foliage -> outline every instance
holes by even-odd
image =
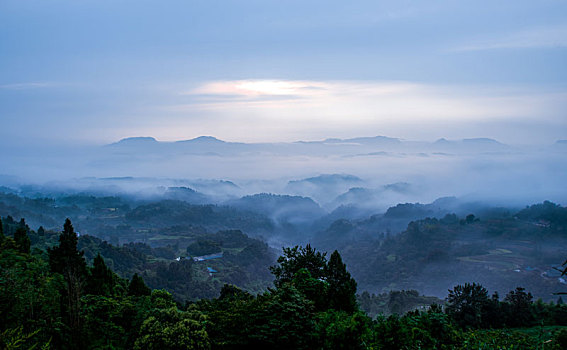
[[[371,321],[364,313],[358,312],[351,314],[344,311],[337,311],[332,309],[317,314],[316,323],[316,331],[318,342],[318,347],[322,349],[367,349],[371,338]]]
[[[327,297],[329,301],[329,308],[337,310],[342,310],[351,313],[357,310],[356,292],[357,286],[356,282],[347,271],[346,266],[342,261],[340,254],[335,250],[331,255],[329,261],[325,267],[325,275],[328,286]]]
[[[8,329],[0,334],[0,348],[7,350],[25,349],[29,350],[38,349],[46,350],[50,348],[50,344],[48,340],[48,342],[40,346],[40,344],[34,341],[34,337],[39,333],[39,329],[33,332],[29,333],[24,333],[22,325],[20,327],[12,329]]]
[[[122,279],[108,266],[102,254],[95,254],[92,267],[87,267],[83,254],[77,247],[78,238],[70,222],[66,222],[58,244],[46,252],[34,248],[30,251],[22,250],[12,236],[23,224],[10,220],[4,220],[11,232],[0,240],[0,347],[8,349],[164,349],[501,349],[529,349],[536,348],[563,349],[567,342],[567,305],[533,301],[532,294],[519,287],[512,291],[501,301],[496,293],[489,299],[487,289],[476,283],[455,286],[449,293],[445,311],[415,291],[394,291],[377,295],[362,293],[359,299],[363,308],[400,313],[388,316],[380,315],[374,321],[359,309],[355,298],[356,284],[336,250],[328,257],[309,246],[284,249],[284,255],[273,269],[277,275],[274,287],[256,295],[233,285],[220,286],[218,297],[191,302],[187,300],[183,309],[168,290],[148,288],[143,280],[159,277],[172,278],[171,285],[178,289],[180,281],[195,281],[195,263],[188,259],[168,264],[159,264],[157,270],[145,270],[143,276],[136,274],[129,280]],[[266,246],[252,242],[239,252],[228,255],[243,266],[255,263],[255,252],[263,252]],[[238,246],[248,238],[237,233],[227,232],[215,236]],[[121,250],[88,239],[87,247],[98,247],[105,252],[113,252],[118,261]],[[69,278],[70,270],[80,275],[80,281]],[[423,235],[427,228],[420,228],[411,234]],[[529,328],[503,328],[508,327],[527,327],[534,324],[542,325]],[[147,247],[141,246],[126,252],[130,253]]]
[[[14,235],[14,239],[16,246],[21,253],[25,253],[29,254],[30,252],[31,243],[30,239],[27,234],[25,227],[18,227],[15,232]]]
[[[296,246],[292,248],[283,248],[283,255],[278,258],[277,261],[279,265],[277,266],[270,267],[270,269],[275,278],[274,284],[278,287],[282,286],[284,283],[291,282],[298,271],[303,268],[307,270],[314,279],[323,278],[325,271],[325,267],[327,262],[325,257],[326,253],[322,253],[317,251],[308,244],[308,245],[304,247]]]
[[[62,325],[60,315],[60,294],[63,287],[63,280],[60,275],[55,275],[50,273],[48,264],[38,256],[32,256],[17,249],[15,243],[12,238],[6,237],[0,244],[0,331],[6,330],[7,327],[24,326],[26,332],[31,329],[41,329],[35,338],[39,339],[43,342],[48,342],[51,334]]]
[[[236,229],[209,234],[196,234],[197,241],[207,237],[218,244],[224,252],[222,258],[200,262],[195,262],[189,258],[183,258],[184,253],[181,248],[173,246],[159,247],[152,247],[143,243],[129,243],[119,247],[114,246],[96,237],[85,235],[80,236],[78,242],[78,249],[83,250],[87,261],[93,261],[100,254],[108,268],[116,272],[119,276],[130,278],[135,274],[142,277],[147,285],[151,288],[165,288],[170,291],[178,302],[189,300],[193,301],[203,298],[211,298],[217,296],[223,283],[234,284],[253,292],[263,291],[271,285],[272,277],[268,268],[275,260],[272,250],[263,242],[251,238]],[[212,279],[208,274],[207,265],[217,271]],[[178,260],[173,258],[181,256]]]
[[[212,254],[221,252],[222,250],[220,246],[217,242],[210,240],[198,240],[187,247],[187,253],[193,256],[199,256]]]
[[[451,321],[450,317],[443,313],[439,309],[433,308],[427,312],[414,312],[401,317],[397,315],[392,315],[387,318],[381,317],[377,320],[374,326],[373,338],[373,345],[380,349],[453,349],[460,341],[460,335]]]
[[[87,269],[83,254],[77,250],[77,245],[78,239],[70,220],[66,219],[63,232],[59,235],[59,245],[53,248],[48,248],[49,263],[51,271],[63,275],[66,288],[61,291],[66,301],[65,306],[67,310],[67,324],[70,328],[74,346],[81,346],[80,339],[77,334],[81,326],[81,298],[85,286],[87,275]]]
[[[206,350],[210,349],[210,343],[208,335],[204,327],[206,319],[202,313],[196,311],[188,312],[180,312],[175,306],[170,308],[157,310],[148,318],[143,323],[140,330],[140,335],[135,344],[134,349],[139,350],[175,350],[179,349],[196,350]]]
[[[519,330],[513,330],[503,329],[499,330],[470,331],[463,334],[463,339],[459,349],[475,350],[480,349],[512,349],[517,350],[540,349],[551,349],[553,345],[553,333],[549,332],[544,333],[542,329],[538,329],[535,335]],[[550,344],[547,346],[544,344]]]
[[[484,287],[475,283],[466,283],[463,285],[458,285],[449,291],[447,298],[447,312],[454,320],[458,324],[462,327],[468,327],[479,328],[483,323],[483,312],[489,303],[488,292]]]
[[[99,253],[94,260],[93,266],[90,270],[90,276],[87,282],[86,290],[89,294],[106,296],[111,296],[114,294],[114,290],[116,277],[114,273],[107,267],[103,259]]]
[[[133,296],[144,296],[151,295],[151,289],[147,287],[143,280],[138,274],[134,274],[131,281],[130,282],[128,288],[128,295]]]
[[[310,349],[313,347],[315,324],[313,319],[314,315],[313,303],[291,285],[287,284],[271,293],[267,293],[258,297],[255,301],[250,314],[251,322],[249,326],[250,340],[254,347],[259,348],[282,349]]]
[[[533,221],[539,221],[550,226],[555,229],[567,228],[567,208],[549,201],[544,201],[543,203],[530,206],[516,214],[517,217],[521,219]]]
[[[414,290],[403,290],[399,291],[391,291],[387,293],[377,294],[371,294],[366,291],[357,296],[357,300],[360,305],[360,308],[373,319],[380,315],[388,316],[394,314],[402,315],[410,311],[421,309],[425,309],[434,304],[439,304],[443,303],[443,300],[433,297],[420,295],[418,291]]]
[[[509,305],[509,312],[510,316],[507,324],[512,327],[525,327],[532,326],[535,320],[531,309],[533,296],[522,287],[517,287],[515,290],[510,292],[506,295],[505,300]]]

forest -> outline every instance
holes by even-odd
[[[567,1],[396,1],[269,1],[247,0],[209,1],[37,1],[0,0],[0,350],[127,350],[211,349],[215,350],[440,349],[567,350],[567,47]]]
[[[416,290],[423,294],[443,299],[454,285],[475,282],[484,285],[488,290],[503,293],[521,286],[546,302],[557,301],[552,293],[565,288],[565,281],[554,268],[564,260],[567,243],[567,208],[548,201],[524,207],[501,207],[485,203],[468,202],[458,198],[441,198],[429,204],[403,203],[388,208],[385,212],[359,217],[355,207],[340,207],[327,214],[311,199],[296,196],[260,194],[216,204],[193,204],[189,198],[179,199],[178,194],[195,194],[187,188],[165,189],[165,197],[146,198],[123,195],[110,196],[87,192],[69,193],[52,193],[33,188],[18,190],[0,189],[0,216],[4,217],[5,233],[11,235],[22,217],[30,227],[29,236],[34,246],[44,250],[57,243],[61,223],[70,218],[79,235],[79,249],[84,251],[88,264],[99,252],[110,267],[125,279],[138,272],[151,288],[167,288],[178,300],[216,297],[224,284],[234,284],[252,293],[263,291],[273,282],[268,267],[274,264],[283,247],[308,244],[322,251],[338,250],[358,284],[360,292],[383,294],[398,290]],[[222,252],[222,257],[203,261],[192,261],[186,258]],[[182,271],[192,271],[190,277]]]
[[[70,220],[66,220],[55,244],[43,248],[38,242],[47,235],[43,229],[31,230],[23,218],[18,222],[4,217],[0,234],[0,285],[1,347],[7,349],[239,349],[258,348],[287,349],[477,349],[564,349],[567,345],[567,307],[560,298],[555,302],[534,301],[533,295],[520,286],[510,291],[502,298],[476,282],[454,285],[443,301],[421,296],[415,291],[391,292],[387,295],[357,294],[357,284],[337,250],[328,255],[308,245],[285,248],[271,267],[272,283],[264,291],[252,293],[229,283],[223,284],[218,294],[193,300],[170,283],[184,283],[175,276],[192,276],[190,258],[178,261],[123,278],[107,265],[107,260],[120,269],[122,277],[128,272],[128,259],[148,259],[148,253],[160,255],[148,246],[125,246],[119,249],[105,242],[90,238],[82,244]],[[230,244],[239,245],[248,238],[240,232],[218,233]],[[187,248],[202,253],[217,252],[220,246],[212,241]],[[92,252],[98,247],[105,246],[87,264],[86,251]],[[115,258],[106,260],[101,254],[116,250]],[[167,283],[160,289],[147,287],[146,279],[157,285]],[[247,248],[234,257],[236,262],[247,257],[239,257]],[[567,261],[560,270],[563,275],[567,273]]]

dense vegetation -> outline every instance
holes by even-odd
[[[9,349],[49,348],[62,349],[241,349],[258,348],[283,349],[468,349],[531,348],[564,349],[567,343],[567,305],[532,301],[532,295],[521,288],[510,291],[502,301],[497,295],[490,296],[485,288],[477,284],[456,285],[448,294],[445,305],[435,305],[403,314],[408,302],[420,297],[413,292],[391,293],[389,300],[399,305],[392,316],[378,315],[374,320],[362,312],[356,298],[356,284],[336,250],[328,257],[310,246],[286,248],[271,270],[274,276],[274,286],[266,291],[255,295],[229,284],[223,285],[218,296],[193,302],[179,303],[168,290],[150,289],[137,272],[128,280],[120,277],[108,267],[103,257],[98,253],[88,265],[84,251],[79,251],[79,239],[70,221],[66,221],[55,245],[45,250],[32,247],[30,236],[40,235],[22,221],[1,225],[0,240],[0,321],[1,347]],[[362,294],[359,298],[362,303],[372,303],[377,297]]]
[[[129,278],[135,273],[141,274],[152,288],[172,288],[163,277],[173,259],[222,251],[223,258],[195,264],[187,261],[174,265],[179,278],[183,271],[192,271],[192,279],[184,275],[185,283],[192,287],[171,289],[177,299],[195,299],[217,295],[224,283],[235,284],[251,292],[263,291],[272,281],[267,268],[276,260],[268,247],[262,248],[262,240],[276,247],[310,243],[322,251],[339,251],[362,290],[382,294],[395,290],[417,290],[421,293],[444,298],[449,287],[471,281],[481,283],[492,291],[505,292],[521,285],[546,302],[553,300],[552,292],[565,288],[553,266],[564,259],[564,248],[567,244],[567,209],[547,201],[523,209],[511,208],[495,208],[485,204],[464,202],[453,198],[441,198],[429,204],[399,204],[382,213],[361,219],[344,219],[340,210],[318,219],[313,201],[300,197],[260,194],[229,202],[235,206],[195,204],[161,197],[143,199],[125,195],[100,197],[85,193],[72,194],[52,193],[49,199],[40,190],[12,191],[0,188],[0,216],[25,217],[31,226],[42,228],[30,233],[31,244],[44,250],[56,243],[60,224],[69,216],[80,234],[79,244],[90,264],[99,251],[109,266],[123,277]],[[232,244],[219,232],[235,232],[239,230],[250,236],[248,241]],[[189,188],[170,188],[165,192],[169,198],[178,199],[180,195],[194,194]],[[294,220],[298,211],[304,213],[301,220]],[[211,281],[207,267],[216,271]],[[310,224],[304,220],[312,216]]]
[[[223,284],[234,284],[254,293],[265,290],[273,282],[268,267],[275,262],[275,253],[263,242],[250,238],[239,230],[227,230],[208,234],[193,234],[193,242],[187,248],[179,244],[155,247],[142,243],[128,243],[118,247],[110,244],[94,236],[82,235],[78,237],[77,248],[84,252],[84,258],[89,263],[93,263],[98,254],[103,258],[106,265],[123,278],[130,278],[135,274],[140,275],[151,288],[161,289],[166,288],[179,301],[213,297],[218,295]],[[10,216],[3,219],[4,231],[9,235],[14,235],[16,240],[21,240],[22,233],[26,233],[25,238],[36,249],[47,250],[58,243],[59,233],[41,228],[36,231],[31,230],[24,220],[17,222]],[[222,252],[222,258],[196,262],[193,258],[210,253],[209,246],[215,247],[214,252]],[[214,274],[208,271],[213,268]],[[201,247],[194,251],[195,247]]]
[[[67,218],[71,219],[81,234],[92,234],[116,245],[131,242],[142,242],[155,246],[179,243],[185,246],[195,239],[195,235],[226,230],[238,229],[255,236],[268,236],[274,232],[274,223],[263,214],[221,205],[203,204],[193,204],[184,201],[168,199],[145,200],[136,198],[112,196],[99,197],[88,194],[56,195],[49,197],[39,193],[32,197],[22,197],[14,193],[4,192],[0,189],[0,216],[25,217],[27,222],[36,227],[41,225],[49,229],[55,229]]]
[[[313,243],[322,250],[333,247],[341,252],[351,271],[363,290],[376,290],[383,293],[393,290],[416,290],[429,295],[444,296],[447,290],[456,284],[461,284],[472,280],[487,286],[492,290],[504,291],[511,290],[520,285],[525,286],[535,295],[549,302],[553,298],[552,293],[566,287],[553,267],[564,260],[567,243],[567,209],[549,202],[545,202],[522,210],[516,214],[499,211],[480,219],[471,213],[464,217],[448,214],[439,219],[427,218],[412,221],[403,232],[396,234],[379,233],[370,238],[367,233],[375,228],[377,218],[357,222],[341,221],[335,222],[327,231],[331,237],[336,232],[353,236],[350,240],[329,242],[317,240]],[[398,206],[397,213],[406,209],[415,212],[410,206]]]
[[[186,203],[177,199],[196,196],[188,189],[175,189],[168,200],[143,200],[85,195],[66,195],[51,199],[38,195],[31,199],[6,192],[0,194],[1,235],[0,272],[0,320],[1,348],[48,348],[229,349],[258,348],[337,349],[542,348],[564,348],[567,322],[567,309],[557,295],[565,292],[564,278],[566,266],[553,270],[564,259],[567,242],[567,209],[548,201],[518,210],[478,208],[474,216],[468,207],[454,210],[462,215],[447,214],[442,204],[452,201],[445,198],[428,205],[402,204],[366,219],[333,219],[337,212],[310,224],[307,219],[318,209],[312,201],[299,197],[264,195],[245,197],[229,206]],[[313,245],[284,248],[281,257],[260,238],[274,237],[310,240]],[[288,203],[300,205],[297,209],[308,214],[296,223],[291,210],[280,211]],[[79,234],[66,216],[81,229]],[[29,228],[27,217],[36,228]],[[306,234],[308,228],[317,234]],[[328,257],[323,251],[334,251]]]

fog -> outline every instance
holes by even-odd
[[[561,248],[565,243],[560,226],[555,236],[547,231],[549,223],[539,217],[519,213],[527,206],[548,200],[564,206],[567,202],[567,143],[562,141],[532,146],[507,144],[484,138],[459,140],[443,139],[433,142],[379,136],[284,143],[236,143],[205,137],[177,142],[161,142],[149,137],[128,139],[102,146],[47,146],[39,148],[26,145],[1,149],[2,173],[0,177],[0,216],[24,217],[32,229],[41,226],[56,232],[66,217],[70,217],[79,232],[96,236],[117,245],[129,242],[147,242],[154,247],[187,245],[193,234],[213,234],[221,230],[237,229],[276,248],[309,243],[323,251],[339,250],[362,291],[381,292],[393,289],[414,289],[442,297],[452,285],[469,281],[480,281],[489,288],[503,291],[525,283],[536,295],[546,298],[563,282],[545,275],[552,265],[565,260]],[[554,204],[547,203],[546,211],[553,214]]]
[[[166,196],[168,187],[187,187],[204,196],[197,202],[220,203],[247,195],[265,193],[310,197],[328,213],[340,206],[355,206],[370,212],[381,212],[398,203],[411,202],[429,203],[440,197],[453,196],[473,201],[484,201],[495,204],[520,205],[547,200],[567,204],[567,188],[563,185],[567,174],[567,143],[551,141],[547,145],[533,146],[508,145],[489,139],[448,140],[442,139],[435,142],[411,141],[385,137],[374,137],[343,140],[331,139],[320,141],[285,143],[239,143],[225,142],[209,136],[180,142],[160,142],[152,138],[130,138],[110,145],[81,147],[4,148],[0,154],[3,165],[0,184],[10,188],[67,193],[83,191],[104,194],[126,194],[143,198]]]

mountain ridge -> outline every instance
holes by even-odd
[[[433,145],[433,144],[462,143],[473,143],[494,144],[507,145],[493,138],[483,137],[476,137],[451,140],[446,138],[441,138],[434,141],[412,140],[408,140],[380,135],[372,136],[366,136],[350,138],[327,138],[320,140],[302,140],[283,142],[279,141],[267,142],[242,142],[226,141],[210,135],[202,135],[190,139],[186,139],[171,141],[161,141],[151,136],[136,136],[123,138],[118,141],[106,145],[114,145],[137,142],[144,143],[163,143],[174,144],[196,142],[205,142],[229,144],[261,145],[272,144],[342,144],[353,144],[358,143],[362,144],[375,143],[387,143],[396,144],[412,142],[421,142]],[[567,140],[557,140],[558,143],[567,142]]]

